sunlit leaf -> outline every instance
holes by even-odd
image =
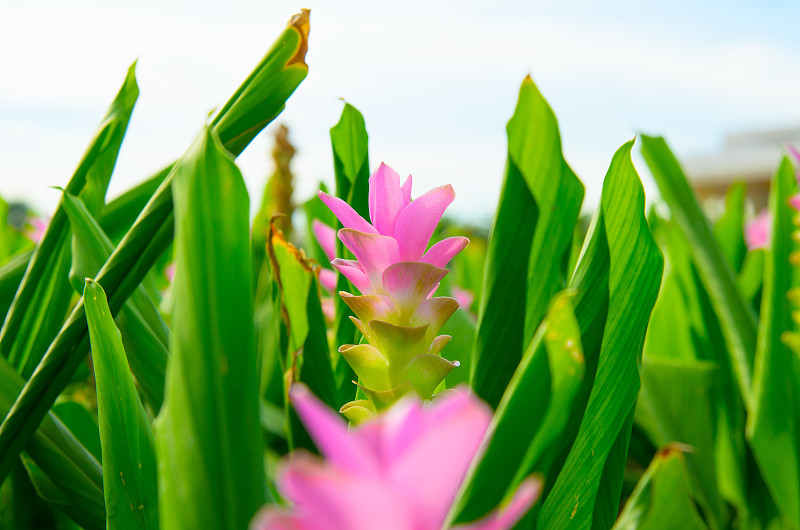
[[[108,529],[158,529],[158,492],[156,478],[156,464],[151,427],[138,396],[126,357],[120,333],[115,324],[107,304],[105,293],[97,283],[87,279],[84,295],[97,390],[98,414],[102,451],[104,492]]]

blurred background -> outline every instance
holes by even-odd
[[[238,158],[250,190],[253,213],[274,163],[270,154],[278,126],[285,125],[296,153],[292,161],[296,202],[310,198],[320,181],[334,181],[329,129],[337,122],[345,98],[364,114],[370,139],[370,165],[384,161],[403,174],[413,173],[417,193],[449,181],[458,195],[449,212],[458,221],[488,227],[496,205],[506,156],[505,124],[513,112],[521,80],[530,73],[559,118],[565,156],[587,187],[584,210],[595,209],[606,168],[616,148],[639,132],[665,135],[704,196],[715,196],[736,179],[747,179],[757,209],[764,193],[758,189],[776,166],[784,143],[800,143],[800,39],[797,32],[800,10],[798,2],[678,1],[653,5],[625,0],[609,2],[336,2],[264,2],[124,2],[3,2],[0,7],[0,195],[9,201],[25,201],[46,217],[61,197],[52,187],[66,184],[131,62],[138,59],[137,72],[141,93],[110,189],[111,198],[158,170],[185,150],[209,113],[230,94],[258,61],[292,14],[304,7],[312,9],[308,76],[288,103],[285,113]],[[641,159],[635,161],[652,200],[656,193]]]

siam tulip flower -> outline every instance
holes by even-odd
[[[43,237],[48,225],[48,220],[34,216],[27,219],[24,233],[29,239],[35,243],[38,243]]]
[[[745,227],[745,237],[746,243],[749,249],[753,250],[766,247],[769,243],[769,239],[771,234],[771,216],[768,210],[764,210]],[[789,198],[790,205],[800,212],[800,193]],[[795,159],[800,164],[800,152],[792,146],[787,144],[786,149]],[[800,181],[800,172],[797,177],[799,183]]]
[[[469,391],[453,390],[426,406],[416,398],[406,397],[377,418],[349,431],[346,423],[311,394],[305,386],[296,383],[289,392],[294,407],[326,461],[302,452],[296,452],[281,467],[278,482],[279,490],[294,506],[288,510],[270,506],[261,512],[251,526],[251,530],[324,530],[328,529],[437,530],[442,527],[469,466],[478,453],[491,419],[491,410]],[[455,528],[463,530],[500,530],[510,528],[525,514],[538,497],[541,485],[539,480],[530,477],[522,483],[507,506],[478,522]]]
[[[312,228],[314,235],[321,247],[328,260],[331,261],[335,259],[335,248],[336,230],[316,219],[312,223]],[[331,293],[336,289],[337,281],[336,273],[329,269],[320,268],[320,284]]]
[[[320,283],[330,296],[326,296],[321,299],[321,303],[324,316],[328,321],[332,322],[335,317],[335,308],[332,297],[336,288],[337,282],[337,275],[333,270],[320,267],[319,272],[319,277]],[[318,242],[329,261],[335,259],[335,247],[336,233],[334,229],[325,224],[320,221],[315,219],[312,223],[312,230]]]
[[[790,145],[786,145],[786,147],[789,152],[794,158],[797,163],[800,163],[800,152],[794,147]],[[796,209],[800,212],[800,193],[790,198],[790,204]],[[797,174],[798,182],[800,182],[800,173]]]
[[[746,226],[745,233],[745,239],[748,248],[752,250],[758,249],[766,247],[769,241],[771,226],[771,216],[768,210],[764,210]]]
[[[474,293],[467,289],[462,288],[454,284],[451,288],[451,293],[461,307],[463,309],[469,313],[469,310],[473,303],[475,299]]]
[[[369,178],[369,223],[344,201],[320,191],[319,196],[344,226],[337,235],[356,260],[332,259],[332,265],[352,283],[361,294],[339,293],[356,316],[353,321],[368,343],[341,346],[339,350],[358,376],[367,399],[347,403],[340,411],[353,422],[361,421],[393,403],[412,389],[425,400],[432,396],[450,370],[458,365],[442,358],[440,352],[451,337],[437,334],[459,305],[454,298],[432,296],[447,271],[443,267],[470,242],[464,237],[447,238],[427,248],[431,237],[446,208],[454,199],[454,190],[448,185],[439,187],[411,200],[411,176],[401,185],[399,175],[384,163]]]

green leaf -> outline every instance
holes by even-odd
[[[702,506],[705,517],[711,528],[723,527],[723,504],[718,492],[715,464],[715,445],[718,384],[721,373],[717,364],[705,361],[693,361],[665,359],[652,359],[645,356],[642,368],[642,386],[636,415],[646,412],[651,421],[648,426],[650,437],[657,446],[663,446],[676,441],[693,449],[684,456],[688,475],[688,485],[696,501]],[[720,436],[729,436],[729,432],[722,432]]]
[[[350,205],[365,219],[369,219],[368,199],[370,170],[368,154],[368,136],[363,115],[349,103],[345,103],[339,122],[330,131],[334,160],[334,168],[336,187],[336,196],[344,200]],[[340,297],[335,296],[335,344],[339,345],[358,342],[358,333],[350,320],[353,313]],[[348,363],[343,361],[338,355],[334,357],[335,376],[340,403],[351,400],[354,394],[351,382],[356,376]],[[344,276],[339,274],[336,292],[344,291],[356,294],[354,287]],[[336,257],[352,258],[352,256],[337,237],[336,246]],[[333,225],[337,230],[343,227],[337,220]]]
[[[0,332],[0,351],[25,378],[29,378],[62,326],[73,293],[66,278],[70,263],[69,226],[63,208],[59,207],[54,214],[41,240],[37,246]],[[111,105],[86,153],[66,187],[68,193],[85,196],[93,211],[99,211],[139,92],[135,78],[135,64],[130,67],[122,87]]]
[[[170,165],[124,193],[108,203],[103,207],[100,218],[100,224],[103,230],[113,242],[117,243],[131,227],[150,199],[158,189],[161,184],[171,172],[175,165]]]
[[[457,521],[470,521],[486,515],[506,497],[512,494],[521,481],[533,472],[548,473],[554,455],[559,448],[555,447],[561,436],[583,376],[584,362],[580,341],[580,332],[568,294],[563,293],[556,296],[543,323],[526,351],[506,391],[490,426],[491,438],[483,456],[476,466],[469,472],[454,509]]]
[[[223,139],[225,148],[235,156],[240,153],[265,124],[263,116],[277,116],[286,100],[302,80],[307,69],[303,61],[308,27],[307,11],[295,16],[259,65],[212,121],[213,130]],[[17,456],[59,394],[64,390],[89,348],[83,302],[79,301],[20,394],[11,411],[0,426],[0,479],[6,475]],[[115,315],[173,240],[172,188],[171,182],[177,166],[159,188],[97,275],[96,281],[105,287],[111,312]],[[228,115],[236,115],[238,119],[227,119]]]
[[[471,383],[477,394],[495,408],[522,355],[524,345],[530,342],[554,294],[565,287],[565,256],[569,251],[571,239],[583,197],[583,187],[563,158],[557,123],[554,114],[531,79],[527,77],[522,84],[516,109],[507,127],[508,154],[504,184],[490,239],[471,370]]]
[[[345,103],[339,122],[331,128],[330,133],[334,156],[334,164],[336,179],[336,188],[337,196],[347,201],[364,219],[369,218],[366,188],[358,185],[360,179],[369,179],[368,136],[363,115],[349,103]]]
[[[310,27],[309,10],[305,9],[291,18],[286,28],[271,47],[262,61],[217,114],[212,123],[225,149],[235,154],[241,153],[258,133],[278,116],[283,111],[285,102],[307,75],[309,66],[305,63]]]
[[[249,200],[241,173],[214,134],[207,129],[181,161],[174,176],[176,273],[174,287],[171,352],[168,365],[165,402],[156,424],[158,459],[160,522],[166,528],[244,529],[265,499],[262,466],[262,437],[259,422],[258,380],[251,293]]]
[[[169,330],[156,307],[141,285],[134,292],[119,312],[117,319],[132,372],[142,390],[149,405],[156,412],[160,409],[164,395],[164,381],[168,356]],[[108,237],[80,199],[65,192],[62,201],[73,231],[73,265],[70,274],[70,279],[77,291],[80,282],[82,292],[85,278],[94,276],[113,251],[113,245]]]
[[[790,263],[790,255],[798,249],[792,237],[797,227],[792,223],[798,212],[789,204],[789,199],[797,194],[797,183],[791,163],[785,156],[772,181],[770,195],[770,211],[772,215],[771,244],[765,255],[764,279],[751,405],[748,416],[747,437],[767,485],[778,507],[792,528],[800,528],[800,416],[800,360],[782,340],[782,335],[793,329],[790,302],[786,295],[792,287],[793,268]]]
[[[76,438],[91,454],[99,463],[102,459],[100,437],[98,424],[95,417],[83,404],[73,401],[66,400],[60,402],[53,406],[52,411],[64,424]]]
[[[156,463],[151,428],[137,393],[126,357],[120,333],[115,324],[107,304],[106,296],[100,285],[87,278],[84,295],[97,390],[98,408],[98,417],[102,450],[104,492],[108,529],[158,529],[158,488],[156,478]]]
[[[12,258],[0,268],[0,317],[5,318],[21,282],[29,262],[32,255],[32,251],[18,254]]]
[[[675,445],[661,450],[650,465],[631,496],[613,528],[617,530],[658,530],[669,529],[706,530],[707,528],[695,507],[689,486],[689,481],[682,449]]]
[[[747,250],[744,234],[744,211],[746,195],[746,186],[744,182],[738,182],[729,187],[725,199],[725,211],[713,226],[713,232],[721,250],[734,272],[738,273],[741,269]]]
[[[284,355],[284,365],[287,371],[287,384],[297,381],[304,382],[313,392],[331,408],[338,409],[342,403],[339,399],[333,371],[324,318],[321,307],[317,267],[307,260],[301,251],[286,241],[281,233],[273,225],[271,229],[269,252],[279,290],[284,322],[288,332],[288,348]],[[308,447],[310,440],[289,410],[292,419],[290,443],[293,447],[301,446]]]
[[[27,461],[26,466],[30,472],[30,465],[35,465],[42,481],[46,481],[51,489],[58,492],[58,497],[75,509],[71,513],[83,526],[94,528],[104,527],[105,517],[102,483],[102,472],[98,460],[82,444],[56,415],[48,412],[25,448]],[[0,357],[0,416],[5,416],[25,382],[6,359]]]
[[[744,434],[744,407],[718,319],[694,262],[692,249],[679,226],[672,220],[659,222],[659,231],[668,253],[670,268],[653,312],[645,344],[645,357],[676,361],[710,361],[719,367],[711,406],[715,410],[716,434],[715,447],[711,455],[715,461],[718,486],[721,495],[741,510],[747,511],[745,485],[749,481],[747,467],[742,465],[746,454]],[[672,439],[659,439],[661,445]],[[643,420],[641,414],[637,421]]]
[[[754,312],[737,288],[734,273],[714,237],[709,222],[703,213],[681,167],[663,139],[642,135],[642,153],[664,198],[670,209],[672,216],[683,231],[690,244],[700,277],[710,297],[714,309],[719,319],[726,344],[738,382],[740,392],[746,404],[751,402],[752,370],[756,344],[757,321]]]
[[[635,403],[639,388],[639,364],[646,329],[659,288],[663,269],[663,259],[653,239],[644,214],[644,194],[641,183],[630,159],[632,140],[617,151],[605,178],[600,206],[595,215],[572,283],[577,291],[576,315],[581,326],[583,347],[586,358],[586,381],[591,385],[584,413],[574,412],[580,423],[575,440],[539,515],[538,523],[541,528],[609,528],[613,523],[608,514],[616,514],[622,486],[622,476]],[[607,461],[615,464],[609,467]]]

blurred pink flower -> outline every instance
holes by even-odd
[[[352,530],[432,530],[441,528],[469,466],[478,453],[491,419],[491,410],[469,391],[453,391],[425,407],[418,399],[404,398],[384,414],[349,431],[346,423],[310,393],[305,386],[296,383],[289,392],[294,407],[326,461],[302,452],[294,453],[281,469],[278,484],[281,493],[295,505],[290,510],[267,506],[250,526],[254,530],[294,529],[299,530],[347,529]],[[528,478],[520,486],[507,506],[478,522],[456,528],[478,530],[500,530],[512,527],[527,511],[538,497],[541,484],[536,478]]]
[[[328,260],[331,261],[335,259],[335,245],[336,233],[333,228],[316,219],[312,223],[312,229],[315,237],[320,245]],[[332,293],[336,289],[337,281],[337,276],[335,272],[329,269],[320,268],[320,282],[325,289]]]
[[[25,232],[24,233],[29,239],[36,243],[38,243],[43,237],[48,225],[49,220],[38,217],[31,217],[27,219]]]
[[[399,176],[394,170],[382,163],[369,179],[369,209],[371,224],[365,220],[343,200],[320,191],[318,195],[345,227],[338,232],[339,237],[357,260],[334,259],[331,264],[349,279],[362,294],[384,294],[383,272],[392,265],[401,262],[423,262],[441,269],[469,243],[467,237],[451,237],[438,242],[426,251],[430,239],[445,210],[455,197],[452,186],[447,185],[436,188],[411,201],[411,176],[401,185]]]
[[[461,308],[468,312],[474,301],[475,296],[472,292],[466,289],[453,285],[451,288],[451,293],[453,297],[458,303]]]
[[[746,226],[745,233],[745,238],[748,248],[752,250],[766,247],[769,241],[771,225],[771,216],[768,210],[764,210]]]

